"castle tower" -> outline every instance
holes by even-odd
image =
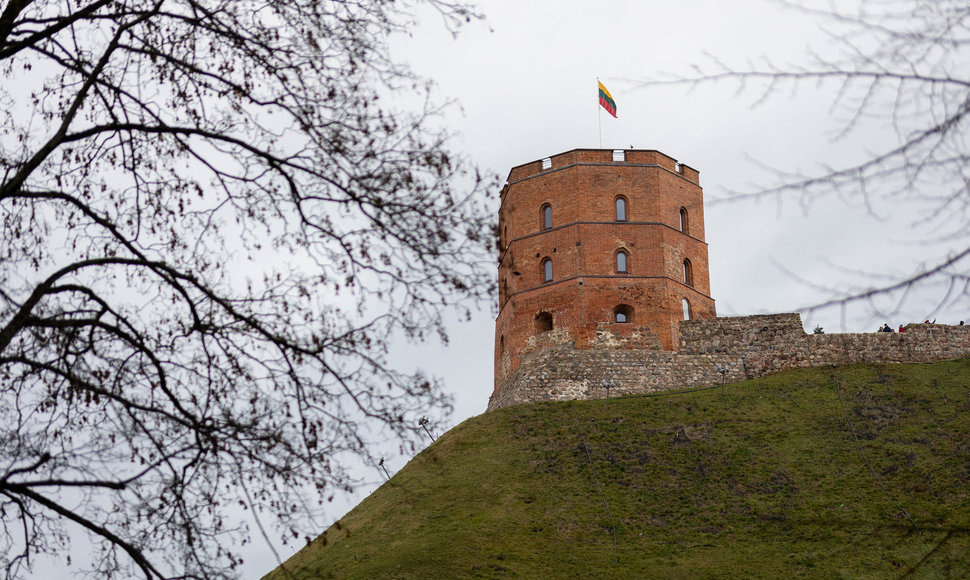
[[[710,294],[707,245],[704,240],[703,196],[698,171],[654,150],[600,150],[578,149],[512,168],[502,193],[499,213],[500,259],[498,274],[500,312],[496,322],[495,355],[495,396],[518,367],[521,353],[549,336],[575,342],[577,348],[586,348],[599,331],[607,330],[624,338],[635,332],[659,349],[680,350],[679,322],[686,318],[715,318],[715,306]]]

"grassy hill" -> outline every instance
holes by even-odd
[[[900,578],[965,578],[970,572],[970,360],[925,365],[866,365],[793,371],[709,390],[606,401],[573,402],[516,406],[472,418],[447,433],[327,531],[266,578],[703,578],[725,577]]]

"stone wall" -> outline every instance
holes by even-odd
[[[847,364],[863,362],[930,362],[960,358],[970,356],[970,327],[935,324],[909,324],[904,333],[887,333],[879,332],[857,333],[807,334],[803,331],[800,316],[795,313],[685,321],[681,323],[681,355],[709,354],[733,354],[744,359],[748,377],[753,377],[791,368],[832,364]]]
[[[649,329],[638,329],[627,336],[619,336],[610,329],[616,325],[602,325],[596,336],[578,348],[576,338],[562,332],[548,333],[531,342],[522,354],[519,366],[489,400],[488,410],[526,402],[605,398],[607,393],[602,381],[612,381],[611,396],[647,393],[735,382],[793,368],[866,362],[933,362],[970,356],[970,327],[929,324],[910,324],[904,333],[885,333],[805,334],[799,314],[776,314],[684,321],[680,326],[681,343],[679,352],[659,350],[646,334]]]

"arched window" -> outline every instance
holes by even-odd
[[[690,233],[689,232],[689,228],[688,213],[686,208],[682,207],[680,209],[680,231],[686,234]]]
[[[692,266],[690,260],[685,259],[683,263],[683,283],[689,286],[693,286]]]
[[[535,328],[537,333],[541,333],[553,330],[553,319],[551,313],[547,312],[539,312],[535,318]]]
[[[541,209],[541,226],[542,230],[547,230],[552,228],[552,209],[550,204],[544,204]]]
[[[691,307],[689,302],[685,297],[682,300],[683,320],[691,320],[692,318]]]
[[[616,221],[621,222],[627,221],[627,202],[626,198],[622,197],[617,197],[615,201],[616,217]]]
[[[546,258],[541,262],[543,282],[549,282],[553,280],[552,259]]]
[[[616,253],[616,273],[628,273],[628,256],[627,251],[621,250]]]
[[[500,335],[500,353],[504,353],[505,349],[505,342],[504,335]]]
[[[628,305],[622,304],[614,307],[614,323],[633,323],[633,308]]]

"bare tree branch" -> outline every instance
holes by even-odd
[[[391,436],[407,449],[420,443],[419,416],[443,417],[451,405],[439,384],[418,370],[393,368],[386,361],[392,340],[443,336],[446,309],[468,312],[491,294],[491,217],[486,194],[495,189],[465,158],[453,151],[428,84],[391,58],[387,36],[404,29],[414,17],[394,1],[300,0],[265,4],[246,0],[92,0],[85,2],[6,2],[0,13],[0,270],[0,562],[8,578],[27,577],[39,557],[62,558],[76,533],[85,533],[94,546],[81,570],[104,578],[232,578],[253,522],[264,537],[295,538],[314,535],[313,523],[329,495],[355,486],[349,463],[375,461],[375,444]],[[459,1],[427,0],[453,32],[477,14]]]
[[[970,251],[970,148],[966,137],[970,128],[970,75],[966,65],[970,43],[970,7],[958,0],[886,2],[863,0],[852,9],[828,5],[820,7],[807,0],[781,3],[820,21],[830,40],[823,54],[811,53],[809,62],[783,65],[764,59],[759,66],[740,69],[711,56],[708,65],[695,68],[695,74],[641,82],[642,88],[667,85],[693,87],[723,82],[736,83],[739,92],[753,93],[755,107],[783,91],[807,91],[836,84],[830,112],[844,115],[836,140],[855,132],[873,119],[895,130],[896,143],[883,143],[860,160],[839,166],[825,166],[809,174],[774,169],[777,179],[773,185],[731,194],[722,203],[769,198],[795,201],[807,210],[817,200],[833,197],[860,204],[874,215],[895,212],[903,201],[922,210],[911,215],[910,224],[932,230],[931,242],[946,243],[946,252],[931,257],[911,272],[896,275],[890,280],[871,281],[866,287],[847,291],[824,289],[831,297],[805,307],[811,311],[855,302],[870,303],[877,297],[911,297],[911,290],[932,285],[941,286],[945,302],[970,299],[966,291],[967,270],[963,260]]]

